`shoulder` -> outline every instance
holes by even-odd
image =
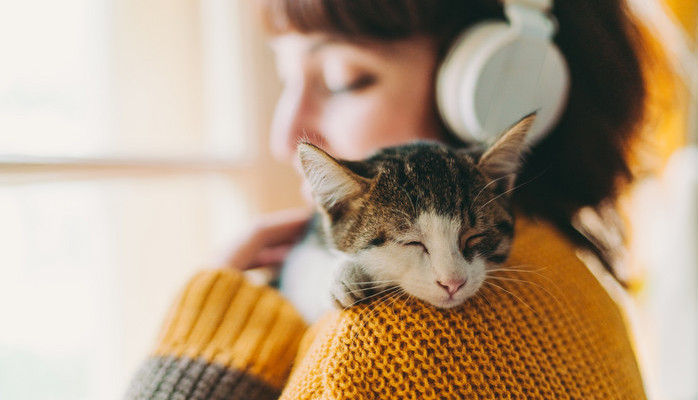
[[[374,302],[330,315],[312,329],[315,334],[284,392],[286,398],[301,397],[298,390],[311,390],[317,398],[383,398],[416,396],[426,399],[442,396],[457,398],[480,397],[589,398],[644,398],[641,378],[620,312],[603,288],[577,257],[575,249],[552,226],[519,217],[512,254],[504,269],[497,271],[480,292],[460,307],[447,310],[438,309],[412,299],[379,299]]]

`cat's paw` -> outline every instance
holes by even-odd
[[[340,308],[347,308],[357,304],[368,297],[372,295],[372,289],[362,287],[359,285],[352,284],[345,282],[337,282],[331,289],[331,294],[336,304]]]
[[[331,288],[331,294],[337,306],[341,308],[347,308],[357,304],[363,300],[373,296],[376,292],[376,287],[370,284],[371,278],[364,273],[360,267],[350,264],[341,267],[341,269],[334,283]]]

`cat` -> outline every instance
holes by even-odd
[[[326,252],[324,271],[318,273],[327,279],[331,276],[330,293],[339,307],[349,307],[373,296],[390,287],[398,287],[408,294],[440,308],[451,308],[461,305],[478,291],[486,277],[486,271],[504,263],[508,257],[514,232],[514,215],[508,200],[526,148],[525,136],[535,118],[533,114],[524,118],[507,131],[491,146],[481,151],[458,150],[436,142],[417,142],[383,149],[361,162],[335,159],[322,149],[310,143],[302,143],[297,147],[302,169],[317,205],[318,217],[308,241]],[[312,276],[295,276],[297,283],[312,281]],[[289,267],[285,274],[287,278],[298,272]]]

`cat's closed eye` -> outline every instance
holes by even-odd
[[[409,242],[403,244],[406,246],[410,246],[421,247],[422,250],[427,254],[429,254],[429,252],[427,248],[422,242],[416,241],[413,241]]]
[[[462,247],[462,254],[466,255],[472,252],[474,248],[483,242],[486,236],[483,232],[479,234],[475,234],[470,236],[465,239],[465,243]]]

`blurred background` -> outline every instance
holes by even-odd
[[[266,143],[273,107],[280,88],[266,41],[255,20],[252,2],[241,0],[1,0],[0,5],[0,399],[120,399],[129,380],[151,348],[168,307],[182,284],[198,269],[215,266],[235,238],[258,214],[302,204],[296,174],[271,160]],[[669,57],[677,75],[656,83],[654,108],[662,116],[652,128],[652,155],[657,164],[624,200],[633,226],[630,261],[634,284],[629,296],[619,299],[628,309],[650,394],[657,399],[698,399],[698,234],[698,149],[698,48],[695,41],[698,7],[695,0],[632,0],[632,5]]]

